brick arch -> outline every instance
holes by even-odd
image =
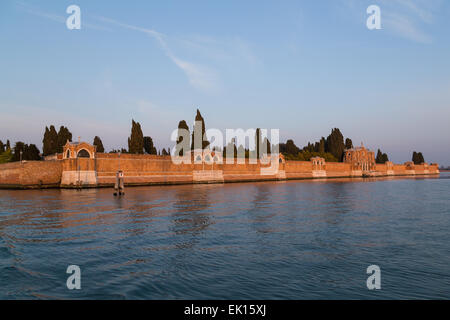
[[[77,158],[90,158],[92,157],[90,152],[87,149],[83,148],[79,150],[78,150],[77,154]]]

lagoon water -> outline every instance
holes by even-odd
[[[450,173],[442,173],[439,178],[424,178],[270,182],[215,185],[193,185],[127,188],[125,198],[113,198],[112,189],[72,190],[0,190],[0,299],[259,299],[450,299]],[[381,290],[368,290],[366,268],[374,263],[381,268]],[[68,265],[78,265],[81,269],[81,290],[69,290],[66,286]]]

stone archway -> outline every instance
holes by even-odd
[[[82,149],[78,151],[77,156],[79,158],[91,158],[91,156],[89,152],[85,149]]]

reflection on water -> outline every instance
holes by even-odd
[[[236,299],[371,298],[448,298],[450,284],[448,231],[450,226],[450,174],[444,173],[438,178],[338,179],[334,180],[211,185],[194,185],[128,188],[125,198],[113,197],[111,189],[0,191],[0,299],[32,298],[183,299],[232,298]],[[382,272],[382,290],[375,292],[366,289],[366,267],[371,264],[380,265]],[[71,264],[80,265],[82,272],[82,290],[72,292],[66,288],[66,267]]]

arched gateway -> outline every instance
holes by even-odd
[[[67,141],[63,148],[63,159],[86,158],[95,158],[96,148],[96,146],[90,144],[85,142],[73,142]]]

